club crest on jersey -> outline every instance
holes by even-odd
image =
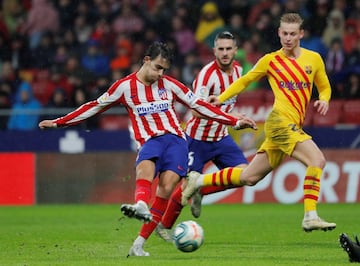
[[[312,73],[312,66],[311,65],[309,66],[305,66],[305,73],[310,74]]]
[[[98,101],[99,103],[103,103],[106,102],[109,97],[109,96],[108,92],[106,92],[101,96],[99,97]]]
[[[159,97],[163,100],[164,100],[168,99],[167,92],[165,88],[159,88],[158,91]]]

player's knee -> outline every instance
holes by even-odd
[[[242,180],[243,183],[247,186],[254,186],[258,183],[259,179],[257,178],[247,178],[246,180]]]
[[[317,159],[312,162],[315,164],[313,165],[322,169],[324,168],[326,164],[326,160],[324,156],[322,154],[320,157],[319,155]]]

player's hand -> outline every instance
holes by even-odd
[[[53,120],[44,120],[39,123],[39,127],[42,129],[51,128],[55,128],[57,127],[56,123],[53,122]]]
[[[217,106],[221,105],[221,103],[217,97],[218,96],[212,95],[211,94],[208,98],[208,102],[212,104]]]
[[[322,115],[326,115],[327,112],[329,108],[329,103],[326,101],[320,100],[316,100],[314,103],[314,107],[316,108],[317,112],[318,112]]]
[[[247,116],[242,116],[242,118],[239,118],[235,126],[233,126],[233,129],[238,130],[247,128],[251,128],[255,130],[257,130],[257,126],[255,121],[250,118],[246,117]]]

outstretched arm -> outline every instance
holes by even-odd
[[[55,128],[57,127],[56,122],[55,124],[53,120],[44,120],[39,123],[39,128],[42,129],[51,128]]]

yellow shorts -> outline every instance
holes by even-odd
[[[258,153],[266,152],[267,153],[270,165],[273,169],[280,165],[280,164],[285,157],[287,155],[291,156],[296,144],[312,138],[311,136],[307,134],[298,126],[294,123],[288,120],[284,120],[276,115],[270,114],[264,126],[265,136],[265,140],[259,149]]]

